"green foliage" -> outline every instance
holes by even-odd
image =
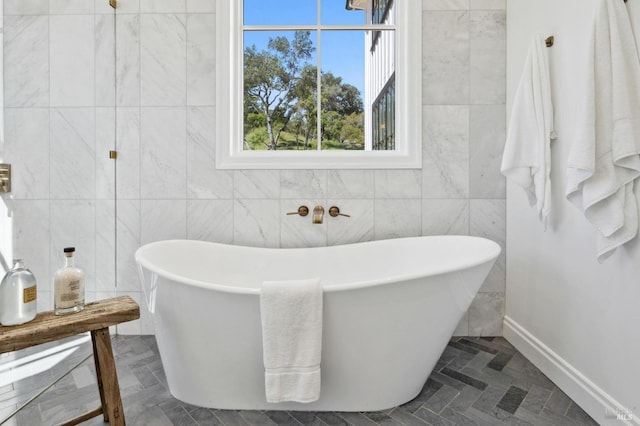
[[[363,104],[359,90],[354,86],[347,83],[342,84],[342,77],[335,77],[332,73],[328,72],[322,74],[322,108],[326,111],[334,111],[338,112],[342,115],[346,115],[363,111]]]
[[[345,142],[359,144],[364,144],[364,114],[360,112],[358,113],[353,113],[345,117],[343,125],[341,129],[340,136],[340,140]]]
[[[266,118],[263,114],[257,113],[248,113],[245,117],[244,124],[245,122],[245,129],[254,129],[262,127],[266,127]]]
[[[246,134],[245,140],[247,141],[253,150],[264,150],[266,145],[268,147],[269,140],[269,136],[265,128],[261,127],[259,128],[253,129],[250,133]]]
[[[338,140],[343,124],[343,119],[341,115],[338,111],[323,111],[322,116],[322,136],[323,140],[327,139],[332,140]]]
[[[280,135],[278,150],[314,150],[318,148],[315,140],[306,142],[303,135],[298,134],[291,132],[283,131]],[[245,135],[245,140],[249,145],[251,150],[265,150],[269,142],[269,138],[266,128],[255,128]]]

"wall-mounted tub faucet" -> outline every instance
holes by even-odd
[[[315,224],[321,224],[323,223],[324,209],[323,207],[318,205],[314,207],[313,214],[313,218],[312,223]]]
[[[322,224],[324,216],[325,211],[324,207],[318,205],[314,207],[312,217],[312,224]],[[309,209],[306,205],[302,205],[298,207],[297,211],[285,213],[288,215],[298,215],[304,217],[309,214]],[[328,211],[331,217],[335,217],[339,216],[350,217],[350,215],[346,214],[340,212],[340,209],[336,206],[331,206]]]

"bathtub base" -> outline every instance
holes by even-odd
[[[206,297],[199,288],[174,284],[159,287],[154,323],[160,354],[171,392],[177,399],[196,406],[219,409],[324,411],[378,411],[394,407],[412,400],[421,390],[477,290],[462,292],[456,290],[474,271],[456,272],[458,279],[453,281],[451,276],[430,277],[427,283],[422,279],[369,288],[364,293],[358,290],[324,293],[324,308],[320,400],[310,403],[266,403],[265,394],[259,296],[240,294],[218,294],[214,297]]]

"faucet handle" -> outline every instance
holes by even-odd
[[[332,217],[342,216],[347,217],[351,217],[350,215],[341,213],[339,207],[335,206],[331,206],[329,209],[329,215]]]
[[[303,217],[307,216],[309,214],[309,210],[307,206],[302,205],[301,207],[300,205],[296,212],[291,212],[285,214],[289,215],[299,215]]]

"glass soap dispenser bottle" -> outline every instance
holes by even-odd
[[[5,275],[0,284],[0,323],[4,326],[10,326],[23,324],[32,320],[36,317],[37,309],[37,287],[36,280],[32,272],[26,268],[22,259],[15,259],[13,266]]]
[[[68,247],[63,250],[65,258],[65,265],[56,272],[54,278],[54,315],[61,315],[78,312],[84,309],[84,271],[74,265],[74,257],[75,247]]]

